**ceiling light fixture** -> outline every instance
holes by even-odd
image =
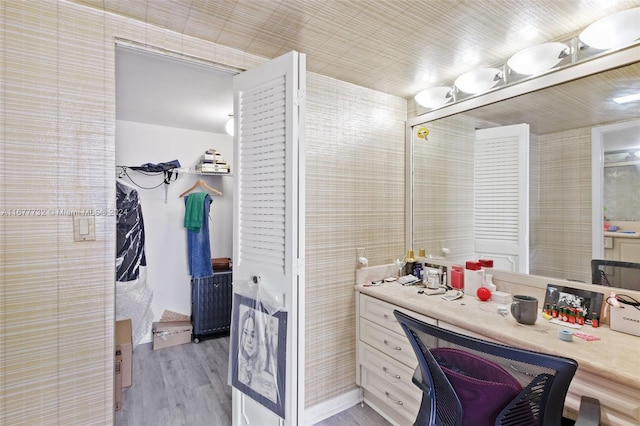
[[[231,136],[234,136],[234,132],[235,124],[234,119],[232,114],[230,114],[229,117],[230,117],[228,121],[226,122],[225,127],[226,132]]]
[[[473,94],[484,92],[492,88],[501,80],[502,76],[500,70],[496,68],[481,68],[476,70],[465,73],[460,76],[455,80],[454,85],[463,92]]]
[[[436,108],[441,106],[453,99],[451,92],[453,88],[444,86],[443,86],[426,89],[418,93],[414,98],[418,104],[425,107],[432,108]]]
[[[528,75],[532,75],[544,72],[554,67],[565,57],[569,55],[569,49],[565,44],[556,42],[551,42],[530,47],[523,50],[512,56],[507,62],[508,67],[519,74]]]
[[[603,54],[597,49],[627,48],[640,43],[640,6],[602,18],[584,29],[579,36],[567,36],[568,41],[564,43],[552,42],[539,45],[526,49],[513,55],[502,68],[504,73],[497,68],[484,68],[466,73],[458,77],[454,83],[454,91],[442,86],[423,90],[415,96],[416,102],[421,106],[433,109],[448,104],[454,104],[492,89],[501,81],[501,87],[514,85],[527,80],[521,77],[509,78],[510,70],[522,76],[544,74],[556,68],[572,66],[590,59],[593,56]],[[621,100],[628,102],[638,101],[636,96]],[[571,58],[561,65],[563,57]],[[595,49],[583,49],[588,46]]]
[[[613,97],[613,101],[618,104],[622,104],[631,102],[640,101],[640,92],[635,94],[630,95],[614,98]]]
[[[580,33],[579,38],[582,42],[590,47],[598,49],[608,49],[621,46],[640,38],[640,7],[625,10],[603,18],[591,24]]]

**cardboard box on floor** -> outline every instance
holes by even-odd
[[[153,322],[153,350],[156,350],[191,342],[192,329],[192,325],[190,321],[169,321],[165,322]]]
[[[132,326],[130,318],[125,320],[116,321],[115,334],[115,360],[121,362],[122,387],[128,387],[132,385]]]
[[[115,368],[114,395],[115,411],[121,410],[122,390],[122,379],[121,368],[122,362],[119,360],[114,362]]]

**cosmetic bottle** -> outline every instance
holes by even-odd
[[[441,278],[440,269],[430,268],[426,270],[426,284],[427,288],[433,288],[431,289],[439,288],[441,284]]]
[[[404,275],[406,275],[413,274],[416,261],[414,257],[414,251],[412,250],[407,250],[407,254],[405,258],[405,262],[406,260]]]
[[[484,280],[484,287],[485,287],[489,288],[492,293],[496,291],[497,289],[496,285],[493,282],[493,275],[491,274],[485,273],[488,271],[485,271]]]
[[[423,276],[423,267],[422,263],[418,262],[417,261],[414,265],[412,274],[417,278],[422,281],[424,277]]]
[[[478,261],[483,269],[492,268],[494,263],[492,259],[478,259]]]
[[[484,282],[484,271],[481,266],[480,262],[474,261],[467,261],[465,266],[464,275],[464,293],[475,297],[479,288],[483,286]]]
[[[462,266],[458,265],[453,265],[451,272],[451,287],[459,290],[463,290],[464,286],[464,279],[463,270]]]

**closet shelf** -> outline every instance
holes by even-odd
[[[187,168],[177,168],[173,170],[178,173],[182,173],[195,175],[214,176],[232,176],[232,173],[216,172],[198,171],[193,169]]]
[[[607,167],[630,166],[635,165],[640,165],[640,160],[626,160],[628,161],[613,162],[609,163],[605,162],[604,165],[605,169]]]

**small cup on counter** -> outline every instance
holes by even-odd
[[[511,314],[516,320],[518,322],[522,324],[531,325],[536,322],[538,314],[538,299],[534,297],[525,295],[514,295],[511,305]]]

